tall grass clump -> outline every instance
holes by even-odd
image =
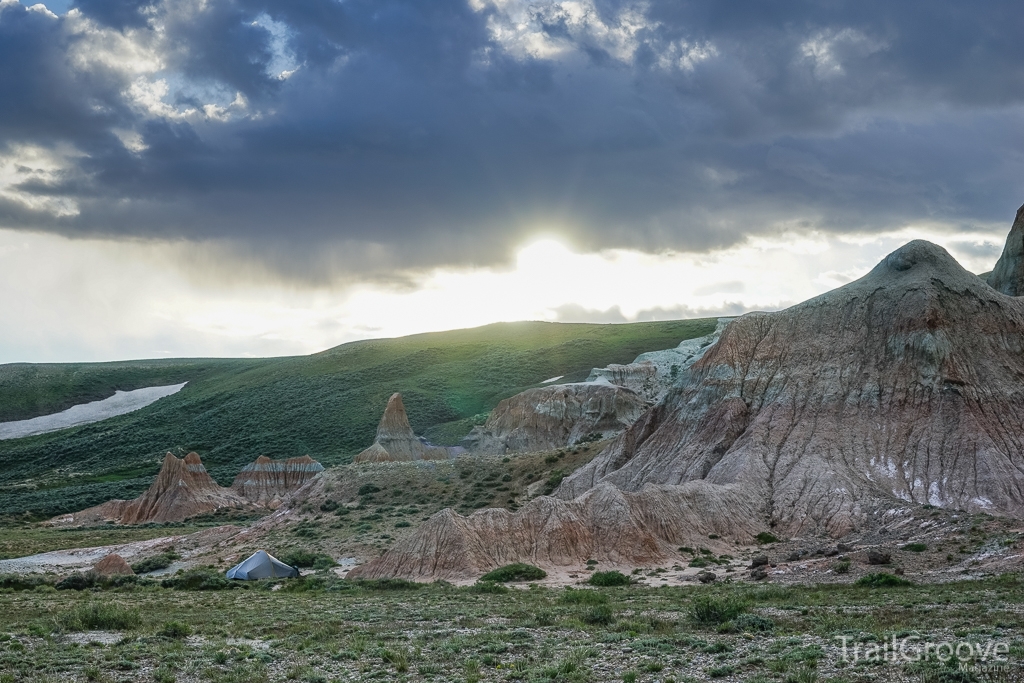
[[[746,600],[733,596],[721,596],[703,595],[695,598],[691,604],[689,612],[690,619],[695,625],[703,627],[716,627],[727,622],[733,621],[747,610],[748,606]]]
[[[104,603],[89,603],[75,608],[56,617],[55,622],[59,630],[68,631],[114,630],[126,630],[138,627],[141,623],[140,611],[123,607],[116,603],[106,602]]]

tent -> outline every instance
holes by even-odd
[[[259,550],[248,558],[228,570],[226,574],[227,578],[231,579],[252,580],[268,578],[298,577],[300,573],[297,569],[278,560],[263,550]]]

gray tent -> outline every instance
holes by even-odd
[[[260,550],[227,571],[226,576],[230,579],[253,580],[267,578],[299,577],[299,573],[297,569],[278,560],[264,550]]]

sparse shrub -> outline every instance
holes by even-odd
[[[173,551],[167,551],[142,560],[131,565],[132,570],[137,574],[143,574],[167,568],[174,561],[181,557]]]
[[[591,585],[601,587],[622,586],[631,584],[631,578],[618,571],[612,570],[613,571],[597,572],[590,576],[587,582]]]
[[[594,605],[580,612],[579,617],[582,622],[592,625],[608,625],[614,622],[614,614],[610,606],[601,604],[603,605]]]
[[[780,542],[778,538],[772,534],[768,532],[759,532],[753,539],[759,544],[768,544]]]
[[[165,588],[179,590],[202,591],[209,590],[221,590],[233,588],[237,585],[218,572],[201,569],[196,569],[173,576],[163,580],[160,585]]]
[[[180,621],[168,621],[163,624],[157,635],[169,638],[178,639],[186,638],[192,634],[192,630],[190,626]]]
[[[329,512],[337,510],[340,507],[337,501],[330,499],[326,499],[320,506],[320,510],[325,512]]]
[[[834,564],[832,568],[835,573],[840,574],[846,574],[850,571],[851,565],[850,560],[840,560]]]
[[[74,590],[79,591],[89,589],[96,585],[96,575],[91,572],[86,573],[78,573],[70,575],[57,583],[55,587],[59,590]]]
[[[504,566],[491,571],[481,577],[480,581],[505,582],[532,581],[543,579],[547,576],[546,572],[535,566],[523,563],[516,563]]]
[[[747,603],[739,598],[731,596],[718,597],[708,595],[695,597],[689,611],[691,621],[699,626],[714,627],[729,621],[734,621],[747,610]]]
[[[128,609],[123,607],[116,603],[105,602],[103,603],[91,603],[79,606],[57,617],[55,621],[59,629],[67,631],[113,630],[125,630],[137,627],[142,622],[138,610]]]
[[[467,589],[474,593],[491,594],[502,594],[510,592],[508,588],[498,583],[488,581],[478,581],[472,586]]]
[[[548,479],[545,484],[545,495],[552,493],[561,483],[567,474],[561,470],[555,470]]]
[[[9,574],[0,576],[0,590],[10,590],[14,591],[33,590],[39,587],[52,585],[52,579],[43,576],[35,575],[25,575]]]
[[[380,488],[372,484],[367,483],[361,486],[358,490],[358,496],[365,496],[380,492],[381,490]]]
[[[336,566],[336,562],[330,556],[320,553],[316,553],[303,549],[298,549],[287,552],[280,557],[281,561],[291,566],[299,568],[305,568],[324,569]]]
[[[916,553],[923,552],[927,550],[927,545],[919,542],[909,543],[901,547],[903,550]]]
[[[746,633],[765,632],[774,630],[775,624],[771,619],[755,614],[742,614],[733,621],[738,632]]]
[[[358,585],[369,590],[415,590],[421,588],[421,584],[403,579],[395,578],[384,578],[378,579],[362,580],[358,581]]]
[[[857,579],[856,585],[870,588],[891,587],[900,587],[913,586],[912,582],[897,576],[882,572],[876,573],[868,574]]]

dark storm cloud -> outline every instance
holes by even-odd
[[[467,3],[450,0],[292,0],[160,2],[78,0],[75,12],[57,19],[7,3],[0,13],[0,148],[15,158],[20,145],[72,150],[59,171],[31,176],[0,196],[0,222],[64,232],[240,240],[283,270],[308,275],[319,270],[494,261],[534,229],[557,228],[582,248],[703,249],[725,245],[781,223],[831,230],[881,230],[924,218],[970,229],[991,221],[1008,222],[1022,197],[1024,58],[1019,9],[1014,3],[655,2],[639,5],[597,0],[583,18],[554,2]],[[56,217],[47,203],[26,205],[26,196],[72,200],[79,214]],[[140,70],[126,44],[161,62],[158,69]],[[156,106],[144,89],[161,80],[167,85]],[[131,152],[126,130],[145,145]],[[108,59],[86,59],[115,44]],[[529,52],[542,42],[558,50]]]

